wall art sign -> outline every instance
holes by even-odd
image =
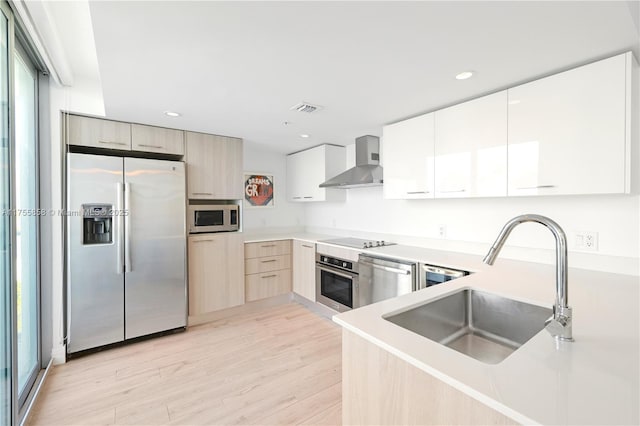
[[[274,207],[274,179],[273,175],[262,173],[251,173],[245,172],[244,177],[244,199],[245,207]]]

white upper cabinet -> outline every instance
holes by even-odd
[[[383,130],[382,153],[382,159],[384,170],[384,197],[388,199],[401,199],[434,198],[434,114],[430,113],[390,125],[384,126]]]
[[[624,193],[630,192],[631,146],[631,120],[637,120],[638,111],[632,112],[631,89],[632,72],[637,72],[637,66],[631,53],[627,53],[522,85],[508,90],[508,195],[543,195]]]
[[[484,197],[507,196],[507,91],[502,91],[447,108],[435,112],[435,198]]]
[[[131,124],[131,135],[132,151],[138,151],[151,152],[184,156],[184,131],[159,127],[135,124]]]
[[[68,123],[67,130],[67,144],[72,145],[109,149],[126,150],[131,150],[131,124],[122,122],[67,114]]]
[[[318,187],[325,181],[345,171],[346,167],[346,155],[344,147],[329,145],[322,145],[289,155],[286,160],[287,168],[287,188],[288,200],[296,202],[327,201],[345,201],[345,189],[328,189]]]

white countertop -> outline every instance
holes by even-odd
[[[342,326],[513,419],[523,424],[640,424],[640,277],[569,268],[569,303],[573,310],[573,343],[561,343],[560,347],[544,329],[498,365],[491,365],[483,363],[414,333],[383,319],[383,315],[405,310],[466,287],[471,287],[550,308],[555,298],[555,266],[500,259],[491,267],[483,264],[480,256],[399,245],[356,251],[462,269],[476,272],[463,278],[334,316],[334,321]],[[245,242],[253,242],[286,239],[297,239],[315,243],[335,237],[328,235],[302,233],[246,234]]]
[[[496,265],[466,277],[393,299],[367,306],[335,316],[333,321],[513,419],[523,424],[639,424],[639,386],[640,369],[639,306],[640,285],[637,277],[574,269],[569,270],[569,298],[573,311],[573,334],[576,342],[556,345],[555,340],[544,329],[498,365],[488,365],[409,331],[383,319],[383,315],[404,310],[466,287],[472,287],[531,303],[551,307],[555,294],[554,266],[497,259]]]

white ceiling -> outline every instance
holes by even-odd
[[[322,143],[349,144],[358,136],[365,134],[381,135],[383,125],[538,77],[628,50],[640,54],[637,1],[493,2],[277,2],[91,1],[90,8],[106,112],[111,118],[241,137],[281,152],[291,152]],[[325,109],[310,115],[288,110],[300,100],[322,105]],[[477,76],[465,81],[456,81],[454,75],[465,70],[474,70]],[[163,116],[165,110],[179,111],[184,115],[178,119]],[[299,137],[303,132],[312,136],[306,140]]]

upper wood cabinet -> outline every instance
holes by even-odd
[[[188,199],[239,199],[243,198],[242,176],[243,172],[243,144],[241,139],[193,132],[186,132],[186,152]]]
[[[507,91],[502,91],[447,108],[435,112],[435,198],[486,197],[507,196]]]
[[[382,158],[384,170],[384,197],[389,199],[421,199],[434,197],[434,114],[430,113],[383,127]]]
[[[132,150],[136,151],[153,152],[184,156],[184,131],[159,127],[136,124],[131,124],[131,136]]]
[[[189,282],[189,316],[195,316],[243,304],[245,299],[244,290],[244,249],[243,234],[234,232],[230,233],[222,233],[193,235],[188,238]]]
[[[316,274],[315,268],[316,256],[315,244],[305,241],[293,240],[293,291],[311,301],[315,302],[316,298],[316,284],[315,280]]]
[[[292,154],[287,156],[287,188],[288,200],[296,202],[325,201],[343,201],[347,198],[344,189],[335,189],[319,188],[320,184],[346,170],[346,153],[344,147],[331,145],[322,145]]]
[[[131,150],[131,124],[122,122],[67,114],[67,144],[72,145],[123,150]]]
[[[630,192],[631,147],[632,131],[632,121],[638,120],[638,110],[632,111],[632,79],[637,77],[637,65],[631,53],[627,53],[512,88],[508,90],[508,111],[509,117],[508,140],[508,195],[548,195],[624,193]],[[634,141],[634,150],[638,144]]]

